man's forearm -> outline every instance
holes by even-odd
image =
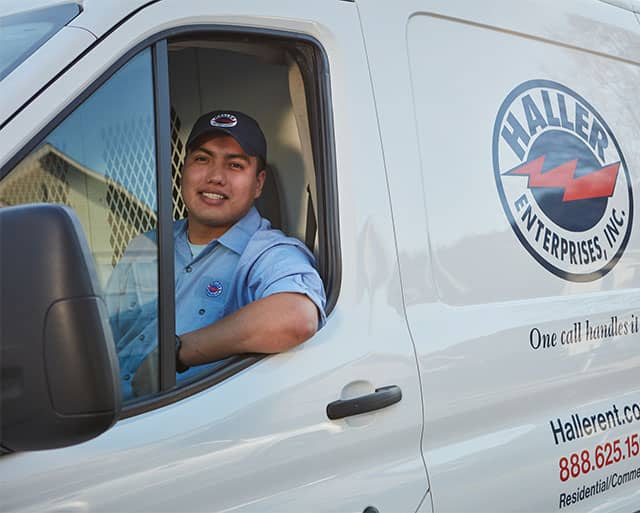
[[[305,341],[316,332],[318,323],[318,312],[314,303],[305,295],[294,293],[278,293],[255,301],[212,324],[203,328],[180,335],[183,344],[179,354],[181,362],[189,366],[197,365],[221,359],[235,354],[252,353],[275,353],[285,351]]]

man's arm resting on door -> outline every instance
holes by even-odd
[[[236,354],[253,353],[276,353],[285,351],[303,342],[315,334],[318,328],[318,309],[312,300],[303,294],[284,292],[270,295],[253,302],[210,325],[191,332],[180,335],[182,345],[179,355],[180,361],[187,366],[198,365],[222,359]]]

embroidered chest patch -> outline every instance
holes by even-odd
[[[223,291],[223,285],[221,281],[217,280],[212,280],[208,285],[206,289],[206,292],[207,296],[212,297],[217,297],[221,295]]]

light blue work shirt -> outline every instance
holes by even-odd
[[[323,284],[316,270],[313,256],[300,241],[271,228],[269,221],[261,217],[254,207],[248,213],[219,238],[210,242],[195,258],[188,243],[186,219],[174,223],[174,271],[175,281],[176,331],[180,335],[208,325],[255,300],[280,292],[292,292],[304,294],[316,304],[319,314],[319,328],[325,323],[325,296]],[[157,346],[158,329],[157,314],[157,248],[154,231],[134,238],[114,270],[107,286],[107,302],[120,365],[123,396],[126,400],[134,395],[131,383],[142,362]],[[194,367],[176,377],[179,382],[212,367],[222,365],[222,361]]]

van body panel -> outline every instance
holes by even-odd
[[[93,33],[97,38],[101,37],[109,30],[136,12],[153,3],[158,0],[113,0],[109,2],[108,10],[103,3],[98,0],[82,0],[82,6],[83,12],[69,25],[80,27]]]
[[[638,176],[633,167],[639,158],[636,141],[640,135],[637,116],[633,112],[633,101],[640,75],[639,65],[616,60],[492,30],[425,16],[414,16],[408,27],[409,55],[412,65],[415,104],[421,141],[421,154],[429,157],[423,159],[426,188],[424,193],[429,221],[428,231],[433,254],[432,266],[438,294],[443,302],[454,305],[467,305],[628,288],[637,285],[638,243],[632,232],[625,247],[609,247],[603,230],[597,241],[612,253],[622,251],[620,260],[600,259],[614,264],[609,274],[598,280],[587,274],[590,269],[599,270],[603,266],[596,262],[574,277],[590,281],[553,280],[548,268],[567,269],[580,266],[581,255],[574,255],[576,263],[569,263],[571,258],[556,259],[551,248],[530,254],[517,244],[510,229],[505,230],[505,214],[501,201],[492,201],[499,192],[493,175],[488,178],[468,168],[470,160],[478,165],[481,158],[490,158],[489,169],[494,168],[491,148],[498,109],[511,90],[523,83],[549,81],[563,85],[585,99],[612,131],[604,157],[605,161],[623,161],[619,174],[620,187],[628,190],[619,199],[618,210],[636,214]],[[448,125],[457,135],[439,143],[447,145],[442,152],[436,153],[431,141],[438,141],[438,131],[428,123],[433,119],[444,120],[454,115],[461,123]],[[555,100],[560,102],[555,108],[570,108],[573,96],[547,83],[550,114]],[[472,80],[485,92],[486,101],[480,103],[465,93]],[[434,43],[448,38],[458,42],[445,59]],[[462,201],[475,215],[463,210],[457,216],[449,211],[450,197]],[[601,78],[596,83],[607,83],[608,87],[584,87],[584,80],[571,80],[584,74]],[[455,68],[456,75],[454,83],[430,80],[434,73],[440,77],[449,77]],[[460,99],[454,106],[447,105],[444,99],[453,93]],[[496,273],[508,273],[509,279],[496,284]],[[500,163],[505,172],[516,165],[516,160]],[[553,225],[552,212],[547,211],[545,227]],[[461,140],[465,142],[465,152],[454,153]],[[539,265],[527,266],[533,257],[544,261]],[[478,53],[472,63],[467,59],[471,50]],[[492,48],[507,47],[503,53],[497,54]],[[625,223],[623,237],[633,224]],[[570,232],[557,223],[560,233]],[[539,87],[533,84],[529,99]],[[540,109],[544,110],[544,100],[540,95]],[[538,225],[531,228],[535,239]],[[441,177],[444,169],[448,170],[445,180]],[[447,223],[440,222],[444,215],[448,216]],[[503,179],[504,188],[512,184]],[[517,57],[526,55],[525,63]],[[572,221],[558,219],[562,224]]]
[[[640,34],[633,14],[604,4],[535,2],[476,4],[461,2],[406,2],[383,5],[373,2],[359,2],[377,104],[394,216],[407,315],[419,358],[425,410],[424,450],[435,511],[550,511],[572,506],[577,510],[629,511],[638,505],[640,493],[637,481],[626,481],[638,473],[639,459],[629,453],[606,465],[595,458],[611,444],[626,445],[640,430],[636,417],[622,418],[622,408],[640,408],[638,333],[635,329],[640,303],[640,246],[637,208],[626,210],[633,217],[626,248],[605,276],[588,281],[569,281],[549,271],[524,248],[506,214],[498,192],[492,147],[497,116],[510,91],[532,79],[562,84],[584,98],[609,126],[626,163],[627,173],[617,183],[627,206],[638,204],[640,179],[640,123],[636,111],[640,75]],[[594,432],[591,419],[608,414],[612,422]],[[579,433],[567,433],[568,423],[588,418]],[[588,459],[580,473],[571,468],[571,458],[584,458]],[[467,493],[461,493],[460,483],[468,483]],[[392,105],[381,99],[395,97]]]
[[[266,511],[362,511],[371,504],[383,511],[415,511],[429,488],[419,442],[422,428],[422,400],[414,349],[407,328],[393,240],[393,230],[373,100],[355,5],[345,2],[306,4],[241,2],[233,5],[234,15],[212,14],[211,2],[180,0],[153,4],[116,29],[16,116],[2,131],[0,153],[6,161],[33,135],[136,44],[165,29],[193,25],[261,27],[311,36],[323,46],[329,63],[339,191],[348,200],[339,208],[343,275],[340,296],[326,326],[300,348],[269,357],[213,387],[175,403],[119,422],[103,436],[67,449],[7,455],[0,458],[0,491],[5,511]],[[356,397],[393,384],[402,389],[402,401],[386,409],[336,421],[328,420],[325,406],[336,400]]]

